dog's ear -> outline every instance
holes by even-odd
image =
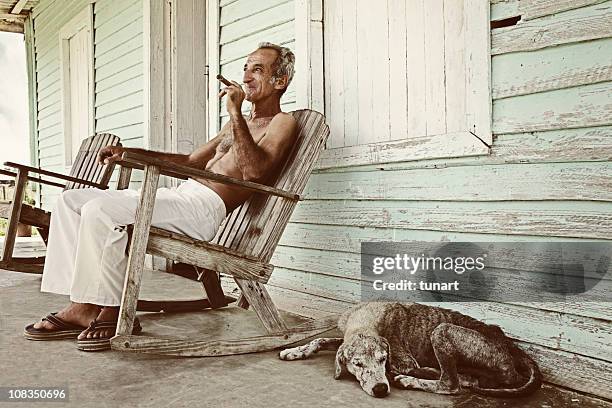
[[[349,373],[346,367],[346,359],[344,355],[344,345],[341,345],[337,351],[335,361],[335,370],[334,379],[340,379],[345,375]]]
[[[390,345],[387,339],[383,337],[381,337],[381,339],[386,349],[387,354],[386,365],[386,371],[389,372],[391,368],[391,354]]]

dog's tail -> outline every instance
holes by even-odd
[[[514,359],[521,372],[529,373],[529,377],[527,382],[518,388],[481,388],[478,386],[472,386],[473,391],[482,395],[488,396],[505,398],[518,397],[529,395],[540,389],[542,382],[542,376],[538,366],[525,352],[513,344],[512,351]]]

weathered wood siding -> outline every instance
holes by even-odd
[[[94,56],[95,78],[95,132],[108,132],[118,135],[125,146],[141,146],[143,139],[143,44],[142,0],[105,0],[94,4]],[[61,101],[60,58],[58,33],[62,26],[90,3],[86,0],[43,0],[34,9],[34,36],[37,88],[38,131],[37,135],[38,165],[46,169],[63,173],[68,172],[63,163],[64,140],[62,132]],[[53,187],[41,186],[41,203],[44,208],[52,208],[59,191]]]
[[[307,184],[306,199],[299,204],[272,260],[276,267],[269,283],[274,298],[281,306],[315,316],[342,310],[360,298],[360,241],[513,241],[612,240],[612,23],[612,1],[585,1],[491,0],[491,19],[496,20],[524,14],[523,20],[516,25],[492,30],[493,145],[489,156],[410,161],[409,148],[404,162],[328,168],[330,163],[323,163]],[[536,354],[548,381],[612,399],[612,329],[609,304],[549,303],[539,302],[445,304],[499,326]],[[356,143],[364,130],[380,128],[386,137],[406,123],[386,119],[366,124],[348,117],[359,111],[338,106],[339,116],[334,111],[338,98],[332,99],[330,122],[335,143]],[[326,91],[342,95],[345,104],[370,98],[369,90],[343,88],[342,84],[328,84]],[[359,30],[342,37],[325,38],[328,43],[343,42],[336,56],[354,55]],[[338,75],[338,69],[350,83],[358,78],[351,65],[345,66],[327,66],[326,75]],[[388,92],[391,71],[378,74],[376,92]],[[338,11],[331,10],[325,26],[337,24]],[[345,13],[341,21],[354,24],[355,16]],[[372,52],[381,53],[372,37]]]
[[[288,47],[293,50],[295,49],[294,0],[265,0],[254,2],[250,0],[221,0],[219,4],[218,20],[219,26],[218,61],[221,74],[229,79],[242,82],[243,74],[243,68],[247,55],[254,50],[259,42],[270,42]],[[295,109],[295,86],[291,84],[281,100],[282,110],[289,111]],[[219,107],[220,125],[224,124],[227,120],[228,115],[225,106],[225,97]],[[244,103],[244,112],[248,112],[249,103]],[[211,77],[211,81],[216,81],[215,77]],[[218,86],[213,82],[212,86]]]
[[[144,101],[143,28],[143,0],[104,0],[96,3],[94,9],[94,47],[95,83],[95,132],[111,133],[120,137],[122,145],[128,147],[142,147],[147,145],[144,122],[145,118]],[[131,188],[139,188],[143,177],[142,172],[137,171],[132,174]],[[116,170],[112,182],[116,181],[118,174]]]
[[[113,0],[96,3],[94,24],[95,30],[95,72],[96,92],[95,105],[96,131],[112,133],[120,137],[123,145],[132,147],[141,146],[143,142],[143,122],[144,118],[143,103],[143,11],[141,0],[131,0],[125,1]]]

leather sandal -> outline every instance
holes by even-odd
[[[112,334],[109,336],[94,338],[77,339],[77,349],[84,351],[99,351],[108,350],[111,348],[110,339],[115,336],[117,325],[117,321],[99,321],[94,319],[87,328],[84,328],[83,333],[93,333],[105,330],[109,330]],[[134,326],[131,334],[138,334],[143,330],[137,317],[134,322]]]
[[[23,333],[26,339],[30,340],[43,341],[66,339],[72,339],[77,338],[77,336],[87,328],[79,325],[72,324],[55,315],[58,313],[51,313],[42,319],[43,321],[47,321],[53,325],[54,329],[40,328],[34,328],[34,323],[26,326]]]

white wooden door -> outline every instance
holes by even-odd
[[[60,30],[59,39],[61,75],[62,119],[64,138],[64,151],[65,165],[70,167],[83,139],[92,135],[94,131],[94,78],[93,55],[93,4],[89,4],[65,24]]]
[[[74,159],[83,140],[89,136],[89,88],[88,73],[89,69],[88,62],[88,48],[89,34],[84,27],[69,39],[69,66],[68,64],[70,83],[69,92],[70,106],[71,108],[69,129],[71,136],[71,147],[72,159]]]

